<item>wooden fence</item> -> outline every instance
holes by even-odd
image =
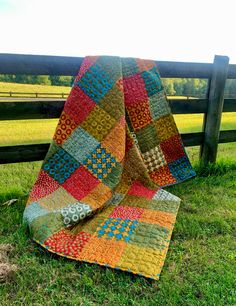
[[[51,98],[55,98],[62,97],[60,98],[65,98],[69,95],[66,93],[53,93],[35,92],[24,92],[6,91],[0,91],[0,97],[21,98],[26,98],[31,97],[40,98],[45,98],[49,97]]]
[[[185,146],[201,146],[200,153],[200,159],[203,164],[216,161],[217,149],[218,143],[236,142],[236,130],[220,131],[221,116],[223,112],[236,112],[236,99],[224,99],[224,92],[225,84],[227,79],[236,79],[236,65],[229,64],[229,58],[226,56],[215,56],[213,63],[196,63],[178,62],[158,61],[157,63],[161,76],[165,78],[201,78],[208,79],[208,91],[206,99],[177,99],[179,100],[169,99],[170,104],[173,114],[181,114],[204,113],[204,118],[202,132],[192,133],[186,133],[181,135]],[[70,57],[48,56],[28,55],[6,54],[0,54],[0,74],[19,74],[42,75],[64,75],[75,76],[82,62],[82,58]],[[8,120],[57,118],[60,116],[65,100],[55,100],[36,99],[38,101],[26,102],[0,102],[0,120]],[[47,144],[36,144],[12,146],[0,146],[0,163],[9,163],[42,160],[45,156],[49,146],[48,142]]]

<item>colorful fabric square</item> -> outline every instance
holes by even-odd
[[[170,185],[179,183],[196,175],[184,150],[182,141],[174,121],[155,62],[150,60],[104,56],[91,56],[84,59],[63,110],[52,142],[34,186],[29,196],[24,213],[24,219],[28,224],[33,239],[48,250],[68,258],[123,270],[154,279],[158,279],[163,266],[180,202],[179,198],[161,188]]]
[[[142,153],[142,155],[145,165],[146,166],[149,173],[153,172],[155,170],[167,165],[164,154],[163,153],[160,146],[158,145],[149,151],[144,153]]]
[[[70,205],[61,209],[61,213],[63,218],[63,221],[66,227],[68,227],[75,224],[79,221],[90,215],[91,215],[92,211],[91,207],[89,205],[78,202],[74,204],[72,204]]]
[[[104,148],[99,145],[83,163],[83,164],[93,175],[99,179],[105,179],[112,170],[112,168],[116,167],[117,162],[116,161],[115,157],[114,157]]]
[[[84,93],[82,89],[75,85],[70,93],[66,102],[64,108],[65,113],[69,115],[74,121],[76,124],[80,124],[86,118],[96,105],[96,103],[88,96]]]
[[[166,100],[165,93],[162,91],[159,92],[149,97],[150,108],[152,117],[155,121],[156,120],[170,113],[170,108]]]
[[[97,232],[96,233],[98,238],[110,239],[114,238],[116,240],[126,241],[126,242],[130,240],[130,236],[131,236],[138,222],[137,220],[133,220],[118,218],[109,218],[97,228]]]
[[[56,129],[53,139],[58,145],[61,145],[71,134],[76,127],[76,124],[70,116],[63,111]]]
[[[187,156],[184,156],[180,158],[170,163],[169,162],[170,171],[175,178],[176,178],[177,182],[180,182],[189,178],[193,176],[194,172],[189,166],[190,164],[188,158],[185,157]]]
[[[79,162],[82,163],[86,158],[99,144],[99,142],[90,134],[82,128],[78,127],[72,134],[70,138],[62,145],[62,148],[66,151],[72,156]]]
[[[86,196],[100,183],[98,179],[94,176],[85,168],[81,165],[62,185],[64,189],[65,189],[74,197],[78,200],[80,200],[84,197]]]
[[[61,230],[61,231],[53,235],[47,239],[44,243],[46,247],[50,247],[51,251],[56,253],[65,255],[69,257],[76,258],[78,257],[81,252],[83,248],[89,240],[91,236],[91,234],[85,232],[81,232],[77,235],[73,235],[69,233],[64,230]]]
[[[80,126],[84,129],[99,141],[102,141],[103,139],[113,127],[115,124],[116,120],[110,116],[112,115],[109,114],[99,106],[96,106],[91,112],[89,115],[86,119]]]
[[[60,186],[57,181],[56,181],[43,170],[41,169],[38,176],[36,181],[31,191],[30,199],[31,201],[35,201],[51,193],[59,188]]]
[[[75,158],[74,158],[64,150],[62,148],[58,148],[57,152],[54,154],[46,161],[45,162],[43,166],[43,170],[49,174],[52,178],[56,180],[59,184],[63,184],[79,166],[79,164]]]
[[[129,115],[132,126],[134,130],[138,130],[146,126],[152,122],[152,120],[149,105],[148,101],[141,101],[138,103],[136,103],[129,106],[127,106],[128,115]]]
[[[95,61],[95,64],[90,67],[78,82],[77,84],[94,102],[98,103],[113,86],[115,80],[112,79],[109,74],[98,65],[97,66]],[[99,74],[100,78],[98,79],[97,77]]]

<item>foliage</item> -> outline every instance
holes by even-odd
[[[48,85],[65,86],[69,86],[73,85],[74,77],[68,76],[54,76],[38,75],[40,76],[32,75],[0,75],[0,82],[20,83],[23,84],[35,84]]]

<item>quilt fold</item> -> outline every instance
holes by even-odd
[[[23,216],[24,220],[29,226],[32,238],[42,246],[54,253],[76,260],[97,264],[130,272],[154,279],[158,279],[165,259],[180,202],[179,198],[164,190],[163,187],[181,182],[196,175],[189,161],[169,106],[155,61],[132,58],[122,58],[114,56],[88,56],[84,59],[62,112],[51,144],[36,181],[30,193]]]

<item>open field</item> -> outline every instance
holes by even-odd
[[[0,92],[8,92],[12,91],[13,92],[21,92],[25,93],[29,92],[29,93],[33,92],[40,93],[66,93],[64,94],[69,93],[71,88],[67,86],[58,86],[44,85],[28,84],[10,83],[4,82],[0,82]],[[35,96],[36,95],[32,96],[35,97]]]
[[[198,167],[198,147],[186,149],[198,173],[197,177],[181,184],[166,188],[171,192],[180,197],[182,201],[166,261],[159,282],[153,281],[127,273],[116,271],[108,268],[72,261],[49,253],[30,240],[28,231],[22,224],[22,215],[26,199],[40,169],[41,162],[34,162],[4,165],[0,165],[0,243],[10,243],[15,247],[10,256],[11,262],[18,265],[18,269],[15,279],[8,283],[0,285],[0,305],[114,305],[173,306],[177,305],[190,306],[236,305],[235,243],[236,223],[236,143],[219,144],[218,164],[205,169]],[[50,141],[58,120],[45,120],[2,121],[0,125],[0,145],[6,145],[24,143],[46,142]],[[202,115],[176,115],[176,122],[181,132],[188,132],[201,131]],[[227,113],[223,115],[222,129],[236,129],[236,113]],[[10,206],[1,206],[4,202],[14,198],[18,199],[17,203]]]

